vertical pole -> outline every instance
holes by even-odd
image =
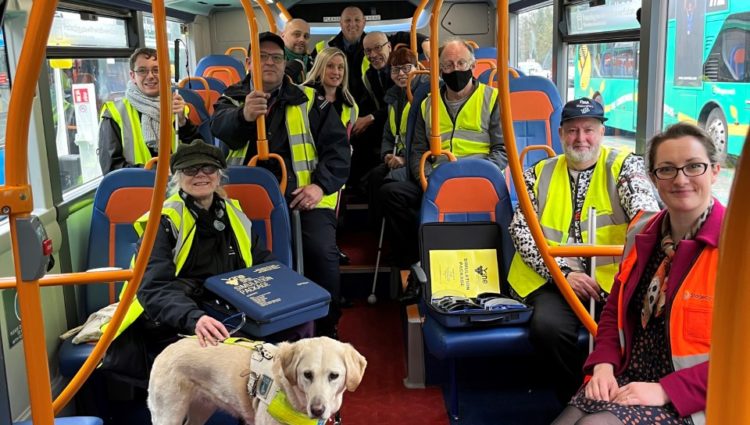
[[[596,207],[590,206],[588,214],[588,243],[592,245],[596,245]],[[596,277],[595,273],[596,265],[596,256],[592,256],[590,259],[590,275],[595,281]],[[589,302],[589,314],[593,320],[595,314],[595,299],[592,297]],[[589,353],[593,352],[595,334],[591,333],[589,339]]]

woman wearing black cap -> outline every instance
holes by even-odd
[[[170,164],[173,174],[170,184],[170,194],[162,208],[160,222],[150,259],[137,295],[120,329],[126,331],[115,340],[104,362],[104,369],[122,374],[123,370],[115,365],[128,358],[133,361],[133,340],[142,339],[140,359],[144,360],[140,369],[132,362],[126,370],[139,383],[146,383],[151,362],[156,355],[182,335],[196,335],[201,346],[214,345],[230,336],[227,328],[219,321],[208,315],[202,306],[216,299],[202,287],[206,278],[272,260],[272,255],[252,228],[250,220],[242,211],[237,201],[228,199],[220,183],[225,176],[226,162],[220,149],[197,140],[189,144],[181,145],[171,159]],[[284,332],[278,339],[296,339],[312,335],[312,323]],[[148,219],[147,214],[135,223],[136,230],[142,235]]]

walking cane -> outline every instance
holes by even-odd
[[[374,304],[377,302],[377,298],[375,294],[376,287],[378,275],[379,266],[379,262],[381,257],[382,245],[384,233],[385,225],[385,217],[383,217],[381,222],[381,226],[379,238],[377,254],[372,287],[371,293],[368,297],[368,304]],[[396,139],[394,142],[393,155],[395,155],[399,141],[399,135],[396,135]]]

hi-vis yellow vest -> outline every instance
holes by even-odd
[[[470,155],[479,154],[488,155],[490,150],[490,130],[489,125],[492,108],[496,101],[498,93],[497,89],[488,86],[478,82],[478,86],[458,112],[454,124],[441,97],[439,102],[440,126],[439,131],[441,138],[441,149],[450,151],[458,158]],[[426,135],[431,135],[431,94],[422,101],[421,109],[426,125]]]
[[[173,250],[173,261],[175,265],[175,276],[179,274],[189,255],[194,239],[196,222],[193,216],[185,205],[183,200],[177,192],[164,202],[161,213],[168,218],[172,228],[172,234],[176,236],[176,244]],[[251,231],[252,225],[250,219],[243,213],[237,200],[227,199],[225,203],[228,218],[243,261],[248,268],[252,265]],[[116,338],[126,329],[141,315],[144,310],[138,299],[134,298],[116,334]],[[147,212],[133,224],[139,237],[143,235],[149,217]],[[122,288],[121,295],[125,290],[127,282]],[[101,330],[105,330],[105,324]]]
[[[395,139],[395,147],[397,153],[403,152],[405,148],[404,139],[406,137],[408,116],[411,106],[411,102],[406,102],[401,114],[400,124],[397,129],[396,120],[396,108],[392,105],[388,105],[388,114],[389,128],[391,133]]]
[[[119,126],[121,133],[121,140],[123,148],[123,156],[128,164],[139,165],[145,165],[152,157],[148,147],[145,142],[141,127],[141,121],[138,112],[125,97],[120,101],[109,101],[104,104],[100,113],[100,121],[105,115],[112,118]],[[177,147],[174,135],[174,130],[171,131],[172,149],[173,153]]]
[[[588,241],[588,219],[589,209],[592,205],[596,210],[596,245],[622,245],[625,241],[629,218],[620,203],[616,182],[624,161],[629,154],[602,146],[586,195],[580,219],[580,226],[583,242]],[[551,246],[567,245],[574,211],[566,156],[560,155],[540,162],[535,166],[536,178],[534,189],[538,204],[538,217],[547,243]],[[543,285],[547,281],[525,263],[517,252],[512,261],[508,277],[508,281],[519,296],[525,297]],[[620,257],[598,257],[596,263],[595,278],[600,287],[609,293],[619,267]]]
[[[348,106],[347,104],[342,102],[342,112],[340,117],[343,125],[346,129],[350,124],[354,125],[358,117],[359,109],[356,103],[352,106]],[[305,93],[309,99],[314,99],[316,94],[314,88],[306,86],[299,86],[304,89]]]
[[[288,141],[291,153],[292,167],[297,179],[297,186],[302,187],[312,183],[311,175],[317,166],[318,160],[314,139],[311,133],[308,114],[314,103],[314,95],[307,91],[302,86],[296,86],[307,94],[307,101],[300,105],[288,105],[285,110]],[[242,165],[249,145],[245,144],[242,149],[231,150],[227,158],[228,165]],[[324,208],[335,209],[338,199],[338,191],[324,196],[315,208]]]

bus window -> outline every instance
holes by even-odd
[[[181,64],[174,64],[174,41],[181,38],[184,42],[186,38],[182,37],[181,28],[181,24],[178,22],[166,20],[166,25],[171,72],[172,78],[174,78],[176,66],[182,66],[183,70],[186,63],[186,53],[185,44],[180,44],[180,51],[179,55]],[[155,30],[153,18],[150,14],[144,14],[143,23],[145,42],[146,47],[156,48]],[[179,77],[186,77],[185,73],[181,72]]]
[[[606,126],[605,144],[630,151],[635,151],[635,137],[637,113],[638,66],[640,43],[636,42],[616,42],[612,43],[597,43],[569,45],[568,57],[573,59],[572,72],[568,73],[569,85],[567,100],[583,97],[594,98],[603,105],[607,119]]]
[[[517,68],[528,75],[536,75],[551,79],[551,70],[553,23],[553,5],[549,5],[529,11],[518,14],[519,36],[517,40],[518,59]]]
[[[120,99],[124,94],[129,76],[128,57],[106,57],[98,50],[91,50],[96,53],[87,54],[86,48],[99,48],[124,49],[128,48],[126,21],[117,18],[99,17],[95,20],[82,20],[79,14],[57,10],[53,23],[52,31],[47,44],[56,48],[56,54],[46,62],[51,104],[52,123],[54,127],[54,137],[63,194],[101,176],[97,152],[98,144],[98,122],[99,112],[106,101]],[[69,48],[73,49],[75,56],[67,57],[58,53]]]
[[[11,90],[10,85],[10,79],[8,63],[3,30],[0,30],[0,185],[5,185],[5,158],[6,122]]]
[[[664,108],[663,122],[665,127],[679,121],[686,121],[699,125],[709,133],[720,148],[726,151],[727,160],[714,187],[715,194],[722,202],[727,203],[734,174],[734,165],[741,152],[750,121],[750,111],[747,107],[750,94],[750,67],[747,62],[750,49],[750,1],[730,0],[714,3],[692,0],[670,0],[670,13],[667,27]]]

